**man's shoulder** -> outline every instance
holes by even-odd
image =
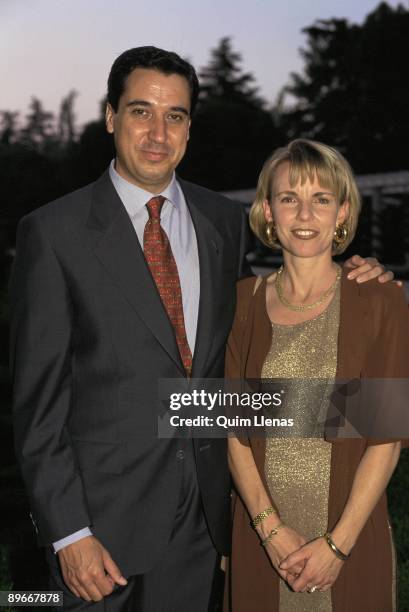
[[[32,226],[32,225],[49,229],[50,232],[59,231],[62,227],[66,228],[84,224],[89,214],[94,193],[95,187],[107,180],[107,173],[105,173],[95,181],[66,194],[50,202],[39,207],[23,217],[20,221],[20,225]]]
[[[29,213],[25,218],[26,219],[36,221],[50,221],[54,218],[58,218],[61,223],[62,217],[67,215],[71,216],[75,216],[75,213],[83,210],[85,204],[91,200],[94,183],[91,183],[85,186],[68,193],[48,203],[43,205]]]
[[[197,200],[204,203],[209,206],[219,210],[225,211],[230,214],[235,211],[240,214],[244,206],[243,203],[229,198],[220,193],[197,184],[180,178],[178,176],[178,181],[185,195],[189,199],[190,197],[193,201]]]

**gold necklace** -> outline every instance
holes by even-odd
[[[298,305],[290,303],[285,297],[283,293],[282,282],[282,274],[284,269],[282,265],[277,273],[275,284],[276,289],[278,297],[281,303],[287,308],[294,311],[300,312],[309,310],[319,305],[324,302],[335,289],[340,280],[341,276],[341,269],[338,267],[336,278],[333,284],[326,290],[322,294],[318,300],[313,303],[304,305]]]

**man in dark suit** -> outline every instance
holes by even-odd
[[[159,612],[203,612],[208,609],[214,572],[220,555],[229,552],[229,480],[224,440],[158,439],[158,378],[222,377],[226,338],[233,320],[236,280],[250,272],[245,260],[247,225],[242,207],[213,192],[176,178],[174,171],[183,156],[189,136],[190,118],[199,94],[195,69],[175,54],[148,46],[124,52],[113,64],[108,82],[107,129],[115,137],[116,157],[105,174],[94,183],[41,208],[24,218],[19,225],[16,258],[11,284],[12,320],[11,364],[14,374],[14,415],[16,446],[40,543],[47,547],[52,588],[64,591],[64,609],[86,608]]]

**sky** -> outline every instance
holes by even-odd
[[[261,93],[268,103],[273,104],[278,93],[288,80],[290,71],[300,71],[303,65],[298,51],[306,42],[301,30],[318,19],[345,18],[354,23],[361,23],[367,14],[373,11],[380,2],[372,0],[222,0],[77,0],[0,0],[0,110],[19,110],[24,116],[32,95],[40,98],[46,109],[56,112],[62,98],[72,89],[77,90],[76,113],[79,125],[98,117],[99,104],[105,93],[107,76],[112,62],[124,50],[135,46],[152,44],[178,53],[193,63],[198,70],[208,62],[211,50],[223,36],[231,36],[234,50],[242,53],[244,70],[253,72]],[[398,2],[390,0],[390,6],[397,6]]]

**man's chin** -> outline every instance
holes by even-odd
[[[154,193],[158,193],[164,189],[170,182],[172,178],[173,174],[173,169],[166,172],[162,172],[156,171],[146,172],[134,176],[132,182],[144,189],[145,189]]]

